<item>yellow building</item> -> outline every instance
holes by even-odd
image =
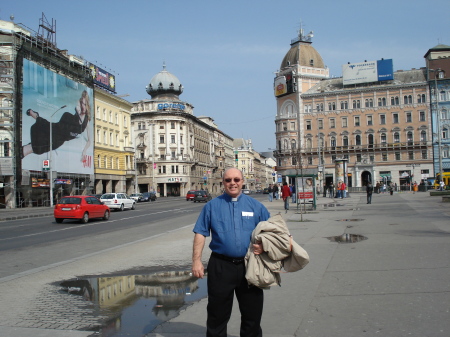
[[[133,105],[129,102],[102,89],[96,87],[94,91],[95,119],[95,128],[94,137],[95,141],[94,150],[94,164],[95,174],[94,193],[99,194],[110,192],[122,192],[130,194],[135,192],[135,177],[134,148],[131,127],[131,109]]]

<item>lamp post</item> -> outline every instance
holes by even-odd
[[[55,114],[62,109],[66,107],[66,105],[63,105],[58,109],[50,116],[49,127],[50,136],[49,143],[49,180],[50,200],[50,207],[53,207],[53,184],[52,169],[53,171],[52,162],[52,153],[53,149],[52,134],[52,119]]]
[[[155,173],[155,168],[154,149],[154,131],[153,127],[155,126],[155,123],[151,123],[149,124],[150,128],[150,136],[151,146],[152,164],[152,190],[156,195],[156,191],[154,187]]]

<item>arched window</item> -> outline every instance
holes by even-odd
[[[412,104],[412,95],[405,95],[404,98],[404,104]]]
[[[293,139],[291,141],[291,149],[296,149],[296,141],[297,140]]]
[[[343,146],[347,146],[346,147],[349,145],[348,140],[348,136],[344,136],[343,139]]]
[[[97,167],[100,168],[101,168],[101,158],[99,154],[97,157]]]
[[[426,142],[427,140],[427,135],[425,130],[422,130],[420,134],[420,139],[422,142]]]
[[[284,143],[284,147],[282,148],[286,149],[289,149],[288,142],[289,141],[285,139],[283,143]]]
[[[417,103],[425,103],[426,101],[426,95],[424,94],[420,94],[418,95],[417,96]]]
[[[396,143],[400,142],[400,136],[399,132],[394,132],[393,136],[393,140],[395,144]]]
[[[380,140],[382,144],[386,144],[387,142],[387,138],[386,133],[381,133]]]
[[[361,137],[360,135],[356,135],[355,140],[355,145],[361,145]]]
[[[4,138],[5,142],[3,144],[3,150],[2,157],[10,157],[10,145],[9,140],[8,138]]]
[[[334,136],[330,138],[330,145],[332,149],[335,149],[336,145],[336,139]]]
[[[311,138],[307,138],[306,143],[306,147],[309,149],[313,148],[312,147],[312,142]]]
[[[378,98],[378,106],[386,106],[386,98],[384,97],[382,98]]]
[[[413,133],[412,131],[408,131],[407,134],[407,139],[408,145],[412,145],[413,143]]]
[[[397,96],[393,96],[395,97],[391,97],[391,105],[399,105],[399,97]]]

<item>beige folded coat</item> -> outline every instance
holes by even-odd
[[[261,221],[253,231],[249,248],[245,257],[246,271],[246,278],[249,284],[262,288],[267,288],[274,285],[280,285],[281,281],[280,272],[294,272],[303,269],[309,262],[309,255],[303,248],[294,241],[281,214],[270,217],[267,221]],[[252,245],[259,241],[262,243],[264,253],[258,255],[254,255]]]

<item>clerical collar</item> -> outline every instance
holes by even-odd
[[[232,196],[231,201],[238,201],[238,198],[237,197],[233,197]]]

